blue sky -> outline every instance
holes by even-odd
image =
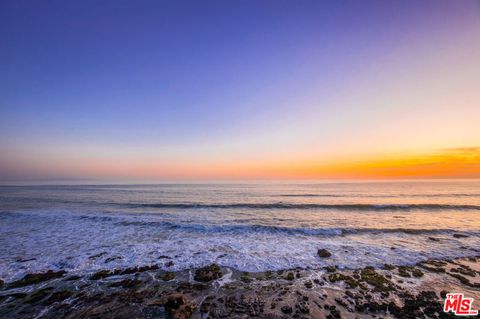
[[[1,147],[9,153],[11,163],[20,158],[26,167],[41,172],[43,166],[28,159],[38,158],[45,162],[56,160],[67,162],[76,156],[95,163],[95,153],[103,152],[104,161],[131,156],[140,166],[143,160],[187,163],[190,158],[203,158],[211,165],[215,160],[254,159],[282,156],[286,149],[305,158],[334,158],[338,152],[331,141],[337,139],[338,143],[355,140],[360,129],[394,120],[401,113],[431,113],[438,96],[424,96],[424,92],[414,92],[406,105],[389,105],[386,101],[410,94],[406,85],[421,76],[429,80],[442,79],[432,87],[462,87],[476,79],[480,11],[478,3],[467,1],[240,1],[139,1],[2,1],[0,5],[0,118]],[[459,106],[459,116],[477,115],[473,107],[478,97],[469,87],[463,95],[471,99]],[[447,146],[460,147],[463,141],[470,145],[476,141],[464,139],[472,133],[467,131],[454,136]],[[418,135],[434,148],[440,143],[419,128]],[[307,134],[319,143],[309,153]],[[456,84],[449,81],[460,68],[461,77]],[[469,128],[472,123],[455,123],[455,127]],[[446,74],[439,74],[434,69],[445,65]],[[344,147],[354,149],[348,142]]]

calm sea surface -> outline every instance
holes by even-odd
[[[81,273],[102,269],[150,264],[157,264],[165,269],[178,270],[204,265],[212,262],[246,271],[258,271],[302,267],[320,267],[328,265],[355,267],[388,263],[409,264],[425,259],[476,255],[480,255],[480,181],[417,181],[413,182],[377,182],[288,184],[120,185],[67,186],[0,186],[0,279],[11,280],[30,272],[60,269]],[[332,258],[321,259],[316,254],[318,248],[326,248],[332,252]]]

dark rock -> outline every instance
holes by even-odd
[[[383,276],[376,272],[373,268],[367,267],[360,272],[361,280],[373,286],[378,290],[381,291],[385,291],[394,290],[394,284]]]
[[[26,303],[35,303],[39,301],[44,299],[47,296],[53,291],[53,287],[47,287],[37,291],[30,295],[28,299],[27,298]]]
[[[266,271],[265,274],[265,278],[268,279],[272,279],[273,277],[273,272],[271,271]]]
[[[440,293],[441,298],[445,299],[448,293],[446,290],[442,290]]]
[[[307,314],[310,313],[310,310],[307,302],[303,301],[296,304],[295,307],[299,312],[303,314]]]
[[[453,237],[456,238],[466,238],[470,236],[463,234],[462,234],[453,234]]]
[[[355,288],[358,286],[358,282],[356,280],[349,276],[340,273],[336,273],[334,274],[330,274],[328,277],[328,278],[330,282],[343,281],[351,288]]]
[[[326,249],[318,249],[317,253],[319,257],[324,258],[326,258],[331,257],[331,253]]]
[[[54,292],[45,302],[45,304],[49,305],[56,302],[60,302],[73,296],[73,292],[71,291],[66,290],[62,291]]]
[[[168,272],[163,273],[162,277],[161,277],[163,281],[170,281],[176,278],[175,273],[171,272],[166,271]]]
[[[119,282],[117,282],[110,284],[110,287],[116,287],[129,288],[133,288],[138,286],[143,282],[137,279],[126,279]]]
[[[326,266],[328,267],[324,267],[325,270],[330,273],[336,272],[337,268],[333,266]]]
[[[461,267],[455,268],[451,268],[450,271],[456,273],[460,273],[460,274],[472,277],[476,277],[476,272],[470,268],[471,267],[461,265]]]
[[[459,274],[452,273],[448,273],[450,276],[455,278],[459,280],[462,284],[472,287],[476,288],[480,288],[480,283],[473,283],[471,282],[466,278]]]
[[[166,298],[165,309],[170,315],[172,319],[182,319],[189,318],[193,312],[194,306],[190,304],[184,295],[180,293],[169,294]]]
[[[440,240],[440,239],[433,237],[429,237],[427,238],[431,241],[439,242]]]
[[[16,262],[22,263],[31,261],[35,261],[37,259],[35,258],[23,259],[19,258],[21,259],[17,259]]]
[[[92,260],[94,260],[98,258],[107,254],[106,252],[103,252],[96,255],[93,255],[89,257],[88,258]]]
[[[138,267],[140,266],[135,267],[127,268],[119,273],[121,275],[136,273],[137,273],[154,270],[158,270],[160,266],[156,265],[151,265],[149,266],[144,266]],[[118,271],[114,271],[115,274],[118,274]]]
[[[22,299],[28,296],[27,295],[26,293],[13,293],[6,296],[7,297],[11,297],[17,299]]]
[[[72,275],[65,279],[67,281],[73,281],[78,280],[83,277],[76,275]]]
[[[45,273],[28,274],[26,275],[21,279],[17,281],[15,281],[9,284],[10,289],[11,288],[16,288],[31,285],[61,277],[67,272],[63,271],[59,271],[55,272],[51,270],[50,270]]]
[[[201,268],[200,268],[195,271],[195,275],[194,278],[196,281],[207,282],[220,278],[223,275],[219,266],[215,264],[211,264],[211,265]]]
[[[172,267],[174,264],[174,262],[172,261],[167,261],[169,262],[165,263],[165,266],[168,267]]]
[[[116,256],[114,257],[110,257],[106,259],[105,259],[104,263],[108,263],[115,260],[122,259],[122,257]]]
[[[309,289],[313,288],[313,284],[312,281],[309,280],[304,283],[305,287]]]
[[[333,306],[331,307],[330,308],[330,314],[325,318],[330,319],[339,319],[341,318],[341,314],[340,311],[335,308],[332,309],[332,307],[335,307]]]
[[[251,273],[245,272],[244,271],[240,277],[240,280],[246,283],[248,283],[254,280],[252,278],[250,274]]]
[[[285,279],[291,281],[295,279],[295,277],[293,273],[292,272],[288,272],[285,278]]]
[[[400,266],[399,265],[398,270],[400,276],[409,278],[409,277],[413,276],[418,278],[423,276],[424,275],[422,271],[412,266]]]
[[[286,305],[281,307],[281,311],[285,314],[291,314],[293,311],[292,307]]]
[[[107,277],[115,275],[115,273],[111,271],[107,270],[102,270],[93,274],[89,279],[92,280],[96,280],[103,279]]]
[[[395,269],[395,266],[394,266],[390,264],[384,264],[384,269],[389,270],[391,270]]]

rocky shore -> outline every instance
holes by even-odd
[[[428,260],[413,266],[384,265],[380,270],[369,267],[361,269],[339,269],[332,267],[317,269],[293,269],[273,272],[245,273],[213,264],[202,268],[178,272],[171,272],[160,269],[157,265],[100,271],[84,276],[57,271],[26,275],[22,279],[11,282],[0,281],[0,318],[129,318],[297,318],[447,318],[455,316],[442,312],[443,299],[448,292],[463,292],[466,296],[475,298],[474,309],[480,309],[480,256],[450,260]],[[328,258],[330,253],[319,249],[319,258]]]

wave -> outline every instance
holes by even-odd
[[[354,194],[350,193],[344,194],[325,194],[305,193],[303,194],[300,193],[296,194],[286,194],[272,195],[272,197],[300,197],[298,198],[307,197],[338,197],[349,198],[353,197],[374,198],[393,198],[416,197],[423,197],[427,198],[438,197],[480,197],[480,194],[476,193],[447,193],[425,194],[397,194],[393,195],[383,194]]]
[[[352,234],[373,234],[400,233],[416,235],[441,234],[462,234],[468,236],[479,236],[480,232],[468,231],[461,231],[446,228],[442,229],[426,229],[404,228],[321,228],[299,227],[290,227],[254,224],[244,225],[239,224],[235,225],[211,225],[191,223],[179,223],[167,221],[153,221],[123,220],[116,225],[129,226],[149,226],[160,227],[169,229],[195,232],[210,233],[274,233],[290,235],[324,236],[328,237],[333,236],[342,236]]]
[[[297,203],[239,203],[223,204],[167,203],[131,203],[123,204],[115,203],[115,205],[127,206],[130,208],[160,208],[183,209],[322,209],[343,210],[366,211],[385,211],[432,210],[480,210],[480,205],[465,205],[443,204],[337,204]]]

